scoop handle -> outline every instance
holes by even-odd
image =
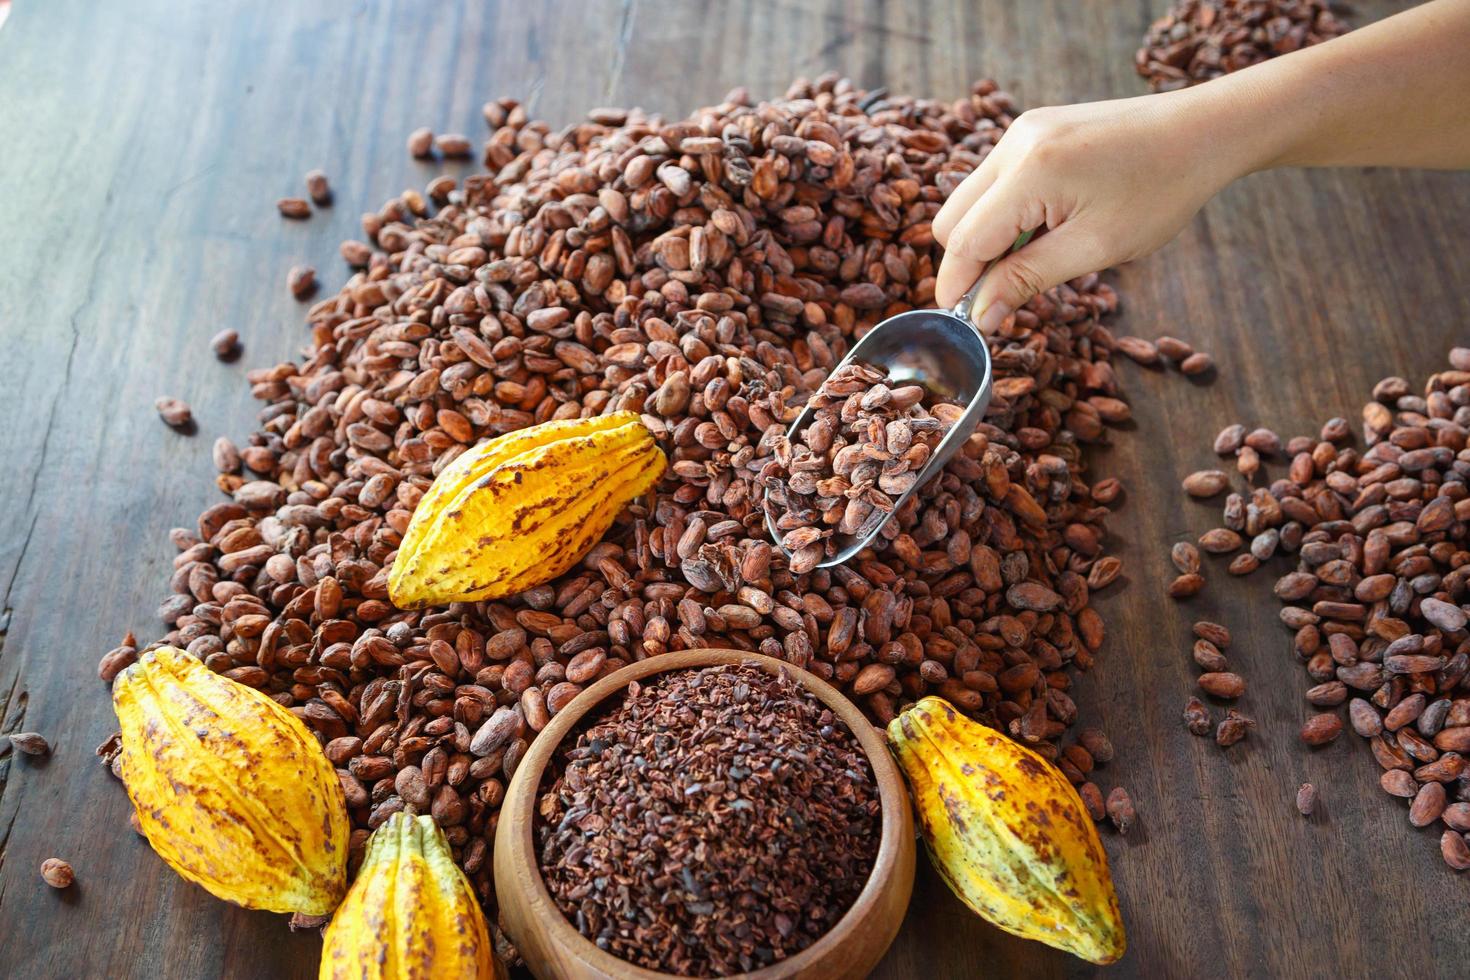
[[[968,323],[974,324],[971,316],[973,304],[987,275],[996,263],[992,262],[983,269],[972,285],[964,294],[952,310],[953,314]],[[1013,253],[1023,247],[1035,235],[1035,228],[1024,232],[1018,237],[1008,253]]]

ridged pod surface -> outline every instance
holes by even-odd
[[[1056,946],[1098,965],[1114,962],[1124,953],[1126,938],[1106,858],[1096,829],[1075,789],[1059,771],[1040,756],[994,730],[964,717],[942,698],[926,697],[894,719],[887,728],[888,740],[910,784],[925,841],[936,868],[955,894],[980,916],[1010,933]]]
[[[345,798],[338,776],[313,735],[291,712],[261,692],[218,675],[193,656],[177,648],[165,647],[149,652],[119,675],[113,687],[114,706],[121,726],[121,774],[144,836],[167,865],[216,896],[247,908],[321,916],[335,908],[345,892],[349,829]]]
[[[599,541],[627,503],[650,489],[663,473],[667,462],[652,434],[634,412],[622,411],[594,418],[547,422],[494,438],[460,455],[439,474],[416,508],[389,575],[389,596],[402,609],[509,596],[551,580],[569,569]]]
[[[482,912],[468,880],[455,863],[447,841],[431,817],[397,813],[372,834],[357,878],[325,931],[319,976],[323,980],[413,980],[444,977],[480,980],[503,977]]]

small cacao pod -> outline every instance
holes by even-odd
[[[1010,933],[1059,947],[1097,965],[1114,962],[1124,954],[1126,938],[1105,852],[1081,798],[1062,773],[1040,756],[990,728],[964,717],[943,699],[930,696],[910,707],[888,725],[887,739],[909,782],[924,838],[933,863],[953,892],[977,914]]]
[[[554,579],[574,565],[602,538],[627,503],[651,489],[665,470],[666,458],[636,412],[621,411],[594,418],[551,421],[496,437],[460,455],[442,471],[417,505],[389,575],[389,596],[398,608],[409,609],[512,595]]]
[[[455,977],[467,980],[498,980],[504,974],[495,955],[484,917],[469,881],[454,861],[446,839],[431,817],[393,814],[369,839],[362,868],[325,931],[319,980],[427,980],[439,977]]]
[[[118,676],[112,698],[121,729],[120,774],[135,809],[142,832],[158,855],[185,879],[198,884],[217,897],[247,908],[321,916],[335,908],[345,892],[349,828],[344,794],[338,777],[312,734],[291,712],[264,694],[213,672],[192,655],[171,646],[148,652]]]

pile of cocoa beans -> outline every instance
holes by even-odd
[[[1155,92],[1181,89],[1329,39],[1345,33],[1349,27],[1333,13],[1327,0],[1177,0],[1165,15],[1152,23],[1135,58],[1135,68]]]
[[[629,662],[689,647],[731,647],[768,653],[830,679],[883,724],[905,703],[934,692],[1052,757],[1103,813],[1093,769],[1113,753],[1100,732],[1072,741],[1071,668],[1090,668],[1105,636],[1089,595],[1119,577],[1118,559],[1104,556],[1104,521],[1122,489],[1115,480],[1087,483],[1084,446],[1108,439],[1106,424],[1129,418],[1113,369],[1114,338],[1099,321],[1118,306],[1114,291],[1092,274],[1033,299],[993,337],[994,397],[983,423],[942,474],[897,511],[892,535],[844,566],[795,574],[766,537],[757,483],[787,425],[855,340],[886,315],[932,304],[939,251],[930,224],[947,194],[982,161],[1018,111],[988,80],[953,102],[868,93],[832,75],[795,83],[782,99],[756,104],[743,90],[676,123],[635,110],[601,109],[563,129],[534,121],[512,100],[485,104],[484,171],[457,184],[443,175],[363,216],[363,236],[340,247],[352,274],[309,311],[310,349],[304,359],[249,371],[260,427],[245,440],[214,445],[223,499],[173,536],[178,552],[160,641],[185,647],[222,674],[270,693],[318,733],[346,788],[358,850],[370,830],[401,809],[433,814],[482,896],[491,897],[489,852],[506,783],[534,737],[586,685]],[[568,574],[510,599],[407,612],[389,604],[385,578],[414,508],[438,471],[479,440],[535,423],[624,409],[640,412],[671,460],[666,477]],[[102,672],[110,677],[136,655],[131,645],[108,653]]]

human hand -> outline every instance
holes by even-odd
[[[990,261],[996,260],[973,305],[982,332],[992,333],[1007,316],[1039,292],[1073,278],[1146,255],[1172,239],[1206,201],[1247,168],[1244,155],[1213,144],[1195,90],[1121,100],[1037,109],[1019,116],[982,164],[953,192],[932,223],[935,237],[946,249],[936,280],[936,302],[952,307]],[[1022,232],[1043,227],[1049,230],[1010,255],[1005,254]]]

